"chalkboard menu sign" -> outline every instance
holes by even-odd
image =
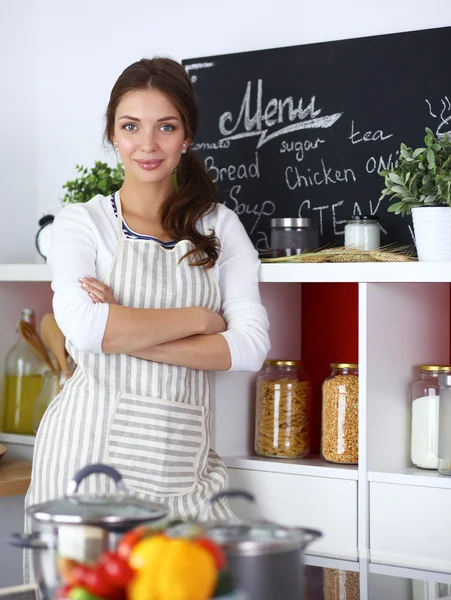
[[[426,125],[439,135],[451,130],[451,27],[437,29],[190,59],[182,61],[194,84],[200,110],[200,129],[193,144],[220,191],[220,200],[239,215],[257,249],[261,251],[269,250],[270,219],[277,217],[312,217],[320,225],[320,245],[342,245],[345,219],[352,214],[371,214],[379,217],[381,226],[381,244],[413,244],[411,219],[388,213],[389,199],[379,200],[384,180],[377,172],[396,162],[401,141],[412,147],[422,146]]]

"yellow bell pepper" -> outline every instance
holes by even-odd
[[[213,594],[217,583],[218,573],[214,557],[209,551],[197,544],[195,540],[168,538],[158,535],[141,541],[133,548],[129,562],[130,566],[137,571],[135,578],[128,587],[128,600],[209,600]]]
[[[127,591],[127,596],[129,600],[158,600],[157,584],[159,567],[161,558],[164,554],[170,540],[162,535],[156,535],[149,538],[145,538],[134,546],[129,557],[129,564],[137,573],[129,585]]]

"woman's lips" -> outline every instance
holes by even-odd
[[[150,171],[156,169],[162,162],[162,160],[157,160],[153,159],[155,160],[136,160],[137,164],[142,168],[145,170]]]

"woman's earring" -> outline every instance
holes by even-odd
[[[118,150],[118,146],[117,142],[114,142],[114,146],[115,150]]]
[[[183,154],[187,153],[186,152],[186,143],[183,143],[182,148],[183,146],[182,153]]]

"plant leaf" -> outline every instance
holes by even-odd
[[[400,185],[404,185],[404,182],[402,178],[397,174],[393,172],[390,172],[388,176],[393,182]]]

